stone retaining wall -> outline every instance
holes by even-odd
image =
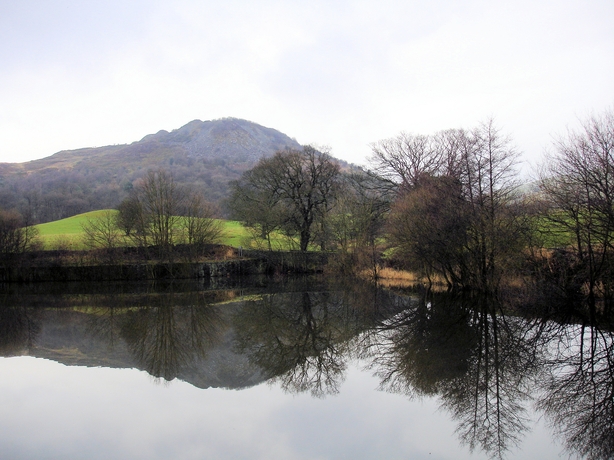
[[[206,279],[235,276],[278,273],[316,273],[321,271],[327,260],[327,255],[320,253],[244,251],[245,258],[195,263],[155,263],[75,266],[65,265],[0,267],[0,282],[42,282],[65,281],[133,281],[165,279]]]

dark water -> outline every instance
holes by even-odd
[[[150,285],[51,285],[4,287],[0,312],[0,458],[125,458],[390,459],[525,458],[529,459],[584,458],[612,458],[614,451],[614,343],[612,330],[592,324],[520,317],[484,300],[396,294],[358,282],[331,283],[321,279],[259,279],[217,288],[188,284]]]

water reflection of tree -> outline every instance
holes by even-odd
[[[153,376],[171,380],[177,377],[182,367],[198,358],[203,358],[209,350],[220,340],[222,321],[219,309],[213,306],[194,304],[185,306],[176,305],[172,295],[158,297],[158,305],[145,307],[127,313],[125,322],[122,327],[122,335],[137,361],[141,365]]]
[[[316,397],[337,393],[347,365],[346,361],[351,354],[352,339],[367,328],[376,312],[371,309],[371,301],[356,308],[357,295],[349,296],[342,291],[326,292],[304,292],[264,295],[260,300],[248,302],[234,321],[237,335],[235,345],[238,351],[247,355],[251,362],[260,367],[271,382],[279,382],[284,390],[295,393],[308,391]],[[373,295],[373,290],[369,290],[366,296]]]
[[[38,334],[40,330],[40,326],[36,310],[27,307],[0,305],[0,355],[5,356],[9,356],[22,353],[29,350],[33,347],[35,338]]]
[[[538,407],[572,453],[591,459],[614,458],[614,334],[611,321],[603,326],[596,321],[607,319],[581,302],[550,303],[549,309],[536,309],[542,314],[555,311],[556,315],[529,322],[517,316],[505,315],[499,304],[476,298],[460,298],[441,294],[414,298],[398,296],[354,283],[346,287],[319,285],[311,290],[301,283],[283,286],[298,291],[264,295],[256,300],[235,304],[242,307],[233,317],[235,347],[270,378],[289,392],[311,392],[315,397],[337,392],[349,360],[357,356],[370,360],[385,389],[411,396],[437,396],[456,422],[458,436],[472,449],[482,449],[494,457],[501,457],[519,441],[527,425],[525,409],[530,385],[539,392]],[[87,322],[89,331],[111,348],[118,347],[125,353],[124,342],[137,363],[154,376],[170,380],[207,355],[229,329],[227,307],[212,304],[235,297],[237,292],[214,293],[199,291],[180,292],[169,289],[165,292],[82,295],[9,297],[0,307],[0,355],[14,355],[35,348],[35,339],[48,320],[53,328],[58,319],[72,326]]]
[[[497,310],[496,306],[484,299],[478,299],[471,311],[470,323],[475,334],[475,345],[472,350],[467,373],[447,383],[442,390],[441,396],[443,403],[458,423],[457,430],[461,440],[472,449],[479,447],[493,456],[501,458],[512,447],[518,445],[523,434],[527,429],[527,413],[525,405],[530,398],[531,384],[538,368],[537,350],[530,334],[528,324],[519,318],[507,317]]]
[[[449,410],[457,424],[457,432],[461,440],[473,450],[478,447],[495,457],[502,457],[510,448],[518,443],[526,427],[527,418],[525,405],[528,399],[531,379],[536,369],[536,348],[527,334],[526,323],[505,317],[493,304],[481,299],[465,300],[443,296],[424,297],[416,305],[387,323],[377,339],[372,338],[369,347],[376,372],[381,379],[383,388],[412,396],[439,395],[443,407]]]
[[[548,334],[548,346],[553,353],[547,364],[547,369],[541,382],[543,394],[537,406],[543,410],[555,432],[563,439],[568,450],[588,459],[610,459],[614,457],[614,333],[589,324],[561,325],[550,323]]]
[[[466,372],[472,337],[471,330],[468,324],[467,312],[458,308],[450,308],[437,300],[433,302],[422,298],[419,302],[407,303],[408,308],[385,323],[379,328],[366,335],[363,339],[367,357],[372,358],[372,366],[381,380],[382,388],[411,396],[434,395],[440,391],[442,383]]]
[[[104,308],[90,318],[89,331],[99,337],[105,339],[110,346],[114,346],[115,341],[119,338],[124,340],[137,363],[153,376],[170,380],[176,378],[183,368],[197,359],[204,358],[208,350],[214,346],[220,339],[223,327],[223,320],[219,306],[210,305],[202,293],[194,292],[177,294],[170,292],[143,296],[136,299],[115,299],[115,306],[120,302],[123,306],[116,308]]]

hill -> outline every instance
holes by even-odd
[[[286,148],[301,148],[297,142],[281,132],[242,119],[227,118],[211,121],[194,120],[178,129],[169,132],[163,130],[130,144],[62,151],[42,159],[18,164],[0,163],[0,209],[17,209],[23,214],[30,215],[33,222],[48,222],[96,209],[113,208],[129,193],[134,183],[149,170],[162,168],[170,171],[178,183],[203,191],[210,201],[219,203],[227,194],[229,181],[238,179],[243,172],[249,169],[262,157],[270,156],[278,150]]]

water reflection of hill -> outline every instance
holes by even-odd
[[[85,312],[66,309],[58,309],[36,312],[37,335],[31,341],[24,341],[24,333],[18,334],[18,347],[14,340],[10,347],[2,347],[3,355],[23,354],[52,360],[68,365],[120,368],[135,368],[147,371],[153,376],[170,380],[178,378],[200,388],[216,387],[231,388],[244,388],[260,383],[262,379],[261,372],[240,355],[232,351],[232,332],[228,329],[217,334],[215,343],[207,344],[207,349],[188,349],[199,344],[180,342],[177,334],[186,331],[166,331],[166,327],[178,319],[165,317],[170,313],[174,316],[187,313],[171,312],[175,308],[144,307],[133,312],[110,309],[106,312]],[[151,341],[159,339],[160,328],[162,333],[168,333],[168,343],[156,347]],[[135,323],[144,320],[143,327],[152,328],[144,331],[139,325],[134,331]]]
[[[342,288],[327,286],[317,279],[297,279],[289,281],[258,283],[251,286],[224,290],[207,290],[191,284],[162,286],[134,285],[92,286],[91,291],[86,285],[68,285],[58,292],[46,294],[37,286],[32,289],[18,289],[4,297],[5,308],[0,309],[2,333],[1,352],[4,356],[22,354],[49,359],[68,365],[95,366],[142,369],[155,377],[167,380],[180,379],[199,387],[243,388],[258,384],[294,367],[295,361],[286,362],[284,369],[270,367],[272,361],[257,360],[245,349],[263,340],[268,340],[266,327],[258,333],[246,327],[246,320],[254,326],[269,324],[270,305],[275,305],[277,315],[292,317],[296,311],[305,312],[304,306],[296,308],[296,297],[303,299],[318,298],[321,290],[330,290],[325,298],[332,303],[319,306],[328,313],[317,320],[312,319],[307,326],[342,331],[329,339],[336,344],[350,340],[360,330],[371,326],[369,315],[361,313],[348,303],[365,301],[354,296],[350,299]],[[368,303],[372,304],[373,289],[367,289]],[[362,321],[362,328],[348,327]]]
[[[569,452],[586,458],[605,459],[614,456],[614,333],[594,319],[574,315],[575,323],[556,316],[512,316],[504,302],[472,295],[427,294],[419,296],[398,296],[362,283],[331,284],[319,279],[280,280],[213,291],[194,285],[100,287],[94,292],[76,285],[54,294],[19,289],[5,295],[0,313],[0,355],[30,354],[70,365],[139,368],[162,380],[180,379],[200,388],[246,388],[265,381],[276,382],[285,391],[321,397],[338,392],[350,360],[358,359],[379,378],[382,389],[409,397],[434,397],[455,422],[460,443],[499,459],[512,452],[530,429],[536,408],[564,441]]]

